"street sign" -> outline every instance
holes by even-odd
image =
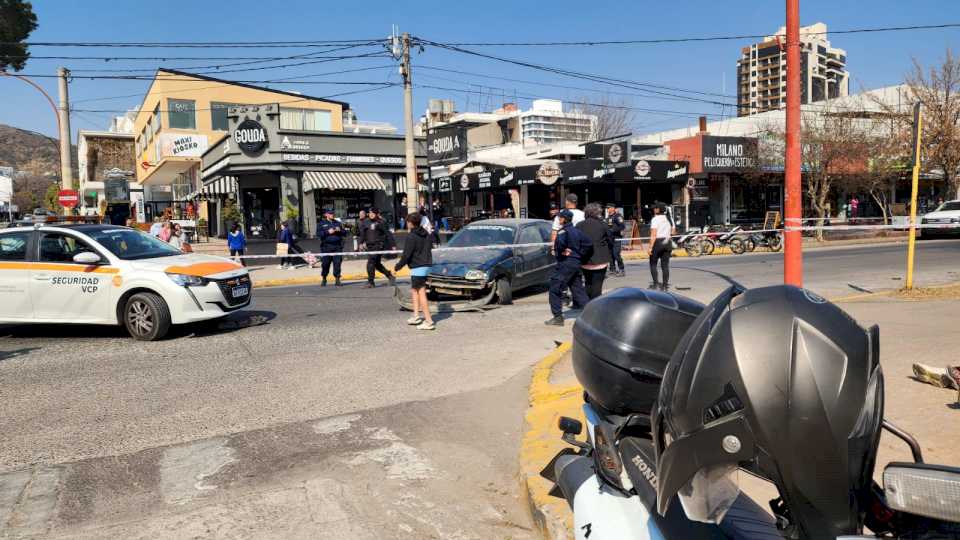
[[[60,190],[58,193],[58,201],[60,205],[66,208],[73,208],[77,206],[79,202],[79,195],[77,191],[73,190]]]
[[[462,162],[466,161],[467,155],[467,143],[465,131],[457,126],[450,128],[438,128],[429,132],[427,138],[427,153],[428,163],[432,165],[443,165]]]

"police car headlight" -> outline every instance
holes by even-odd
[[[486,280],[487,276],[487,272],[480,270],[470,270],[465,273],[465,279],[470,280]]]
[[[179,286],[204,286],[209,282],[206,278],[184,274],[166,273],[169,279]]]

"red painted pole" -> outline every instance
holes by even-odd
[[[802,225],[801,175],[801,119],[800,115],[801,91],[799,17],[799,0],[786,0],[786,40],[787,62],[785,184],[785,217],[784,283],[801,287],[803,282],[802,237],[799,229]]]

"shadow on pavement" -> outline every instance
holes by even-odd
[[[11,350],[9,351],[0,351],[0,362],[13,359],[20,356],[24,356],[32,352],[40,349],[40,347],[26,347],[24,348]]]
[[[237,312],[226,318],[192,325],[185,325],[171,329],[171,337],[187,337],[196,338],[231,333],[243,329],[267,324],[278,316],[274,311],[254,310]],[[172,335],[176,330],[180,330],[177,336]]]

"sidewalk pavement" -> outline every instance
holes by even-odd
[[[303,264],[292,270],[281,270],[275,263],[268,265],[257,259],[249,259],[248,265],[255,287],[264,287],[298,285],[312,285],[321,283],[320,265],[319,261],[313,268]],[[853,239],[819,242],[814,241],[810,242],[804,241],[804,249],[818,249],[832,247],[863,244],[881,244],[907,241],[904,237],[878,237],[874,238]],[[366,280],[366,258],[361,255],[357,257],[345,258],[342,268],[342,280],[347,281],[359,281]],[[647,259],[646,250],[623,250],[623,256],[625,260]],[[720,248],[712,256],[723,256],[732,255],[728,249]],[[686,253],[682,248],[674,251],[674,257],[687,257]],[[391,272],[396,259],[382,261]],[[405,276],[410,274],[407,268],[396,275]],[[375,274],[378,280],[385,279],[381,274]]]
[[[960,429],[952,429],[960,420],[960,398],[957,391],[939,388],[921,383],[912,377],[912,364],[917,361],[937,367],[960,364],[960,332],[956,331],[956,321],[960,315],[960,285],[927,290],[932,294],[902,294],[895,291],[866,299],[861,296],[833,300],[865,327],[879,323],[881,331],[881,359],[885,382],[885,418],[915,436],[922,446],[926,462],[960,466]],[[565,500],[548,495],[551,485],[538,474],[558,451],[568,446],[561,441],[557,421],[561,415],[582,420],[582,390],[573,373],[569,341],[539,362],[534,369],[528,397],[530,405],[525,418],[526,424],[520,451],[520,472],[521,486],[534,521],[544,537],[552,540],[572,538],[572,515]],[[883,467],[891,461],[913,461],[908,448],[897,439],[885,433],[881,439],[875,478],[880,483]],[[767,500],[777,497],[772,484],[740,474],[742,490],[765,508]]]

